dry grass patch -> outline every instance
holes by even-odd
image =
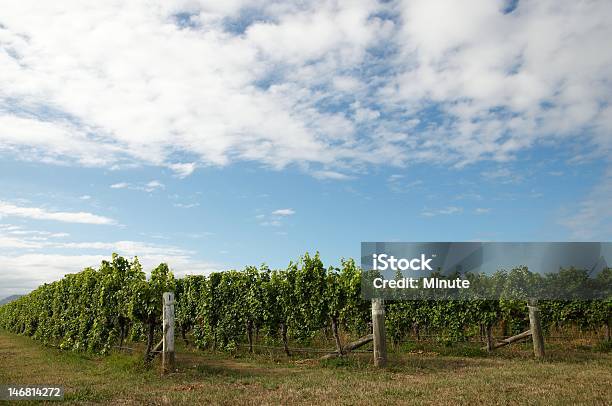
[[[120,404],[220,404],[232,405],[271,404],[333,404],[360,405],[383,404],[429,404],[433,405],[480,404],[608,404],[612,396],[612,355],[551,347],[549,361],[539,362],[531,359],[528,348],[520,346],[500,352],[493,356],[451,356],[447,348],[423,348],[391,354],[389,367],[384,370],[373,369],[370,354],[356,354],[349,358],[323,361],[298,357],[288,360],[281,355],[269,354],[231,356],[180,348],[177,357],[178,372],[162,378],[157,364],[151,369],[144,368],[139,354],[116,354],[106,357],[88,356],[45,347],[27,338],[0,332],[0,383],[23,384],[58,384],[66,387],[66,403],[81,404],[97,403]]]

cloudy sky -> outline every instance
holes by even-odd
[[[0,297],[26,290],[98,262],[113,252],[139,256],[147,268],[166,260],[178,274],[264,263],[279,268],[306,251],[320,250],[326,262],[337,263],[341,257],[359,257],[360,241],[444,241],[451,240],[548,241],[612,239],[612,25],[611,1],[428,1],[198,1],[60,1],[0,0]]]

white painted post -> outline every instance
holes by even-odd
[[[171,292],[165,292],[163,295],[163,340],[162,365],[163,373],[166,374],[174,371],[175,367],[174,331],[174,294]]]
[[[372,318],[374,358],[374,365],[377,367],[385,367],[387,359],[386,342],[385,315],[383,303],[383,299],[372,299]]]

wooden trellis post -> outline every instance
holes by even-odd
[[[165,292],[163,295],[163,336],[162,359],[162,369],[163,375],[174,371],[175,367],[174,331],[174,293],[170,292]]]
[[[536,358],[544,358],[545,354],[544,347],[544,340],[541,326],[540,317],[540,311],[536,299],[529,299],[528,303],[530,326],[533,344],[534,354]]]
[[[386,343],[385,316],[384,308],[382,299],[372,299],[372,320],[374,356],[374,365],[377,367],[385,367],[387,359]]]

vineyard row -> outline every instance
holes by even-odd
[[[325,267],[318,254],[313,256],[306,254],[283,270],[272,270],[265,266],[246,268],[240,271],[229,271],[175,278],[166,264],[158,265],[147,279],[137,258],[130,261],[115,254],[110,261],[103,261],[98,269],[89,268],[52,283],[43,285],[30,293],[0,308],[0,328],[72,350],[105,353],[126,340],[146,340],[148,354],[160,330],[163,292],[174,291],[176,298],[176,325],[183,338],[192,337],[198,347],[231,350],[243,342],[253,346],[258,339],[262,344],[282,344],[287,352],[289,339],[308,346],[316,336],[328,336],[334,340],[338,349],[342,348],[341,335],[358,337],[371,332],[371,303],[362,299],[361,290],[362,273],[353,260],[342,260],[339,267]],[[475,300],[416,300],[390,301],[385,304],[387,334],[390,339],[399,342],[409,334],[434,334],[442,340],[463,340],[493,325],[501,326],[504,335],[520,332],[529,326],[525,301],[517,299]],[[546,300],[539,303],[544,328],[569,326],[597,330],[605,328],[609,340],[612,315],[612,299],[608,297],[602,300]],[[517,268],[501,274],[509,284],[530,274],[526,268]],[[612,282],[612,269],[606,269],[597,276],[599,282],[609,287]],[[585,274],[575,270],[568,274],[579,285]]]

